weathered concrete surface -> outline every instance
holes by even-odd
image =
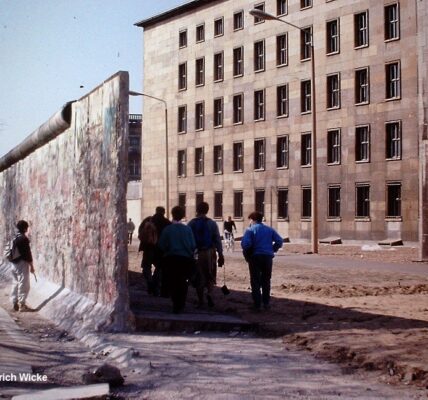
[[[74,323],[77,328],[83,327],[111,330],[123,330],[129,328],[129,313],[127,279],[126,204],[128,121],[128,100],[129,78],[127,72],[119,72],[72,105],[71,127],[52,140],[0,174],[0,248],[13,232],[14,225],[19,218],[30,222],[30,235],[36,270],[40,282],[32,294],[41,293],[45,300],[35,305],[43,308],[50,303],[55,322]],[[57,286],[56,290],[44,294],[45,280]]]

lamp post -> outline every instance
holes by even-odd
[[[169,159],[168,144],[168,113],[167,102],[160,98],[143,93],[133,91],[129,91],[129,95],[134,96],[141,96],[156,100],[162,102],[164,106],[165,118],[165,201],[166,215],[169,220],[170,207],[169,206],[169,164],[168,157]]]
[[[253,9],[248,13],[258,18],[266,20],[275,20],[286,24],[297,29],[306,35],[310,35],[311,49],[311,78],[312,116],[312,133],[311,170],[311,237],[312,253],[318,253],[318,216],[317,197],[318,199],[317,190],[317,163],[316,120],[316,102],[315,79],[315,63],[314,40],[313,32],[310,32],[282,19],[258,9]]]

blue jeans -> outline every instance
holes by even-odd
[[[262,300],[264,306],[268,306],[270,301],[270,297],[271,281],[273,258],[268,255],[251,255],[249,262],[249,267],[251,288],[253,301],[256,308],[260,308]]]

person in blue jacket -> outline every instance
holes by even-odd
[[[251,289],[255,310],[260,310],[262,301],[265,310],[270,309],[270,296],[272,268],[274,254],[283,246],[283,240],[279,234],[272,228],[262,223],[263,215],[259,212],[254,211],[248,217],[251,221],[250,226],[245,232],[241,242],[244,256],[249,266]]]

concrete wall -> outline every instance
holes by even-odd
[[[98,329],[123,330],[129,327],[129,307],[127,281],[126,204],[128,126],[128,96],[129,78],[127,72],[119,72],[88,94],[73,104],[70,127],[56,138],[0,174],[0,246],[4,245],[6,239],[12,234],[14,225],[18,219],[26,219],[30,224],[30,235],[35,267],[40,280],[55,284],[60,288],[83,297],[86,307],[82,310],[79,323],[85,323]],[[73,310],[68,310],[69,304],[59,304],[60,309],[57,315],[64,318],[73,318]],[[91,318],[91,312],[97,309],[96,321]],[[71,314],[66,317],[65,309]]]
[[[127,200],[127,221],[130,217],[134,223],[136,227],[133,236],[135,240],[138,236],[138,227],[142,220],[141,208],[142,194],[142,185],[141,181],[128,181]]]

